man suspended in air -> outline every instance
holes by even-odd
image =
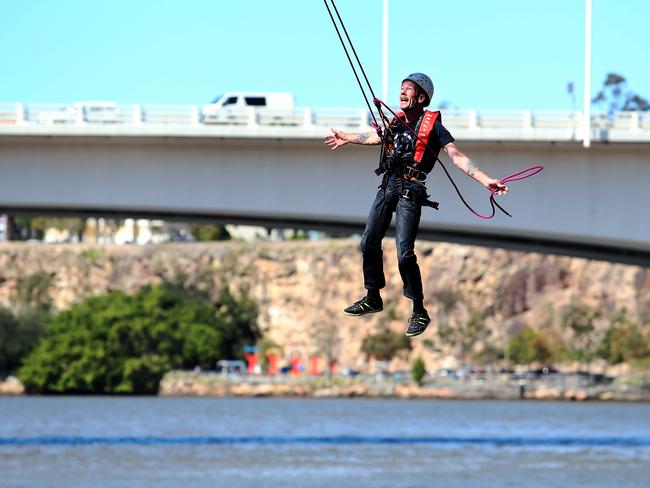
[[[390,224],[394,212],[396,214],[395,225],[399,271],[404,285],[404,295],[413,301],[413,312],[408,322],[406,336],[417,336],[425,331],[430,322],[430,318],[424,306],[421,275],[414,250],[415,241],[419,225],[422,206],[431,206],[437,209],[437,203],[429,201],[425,184],[427,175],[433,168],[440,150],[444,149],[455,165],[489,190],[499,195],[507,194],[508,187],[487,175],[454,145],[455,140],[442,124],[440,113],[424,110],[429,105],[435,89],[430,78],[422,73],[413,73],[404,79],[401,86],[399,120],[393,119],[383,138],[376,132],[362,133],[348,133],[334,129],[325,139],[325,143],[334,150],[346,144],[375,145],[384,144],[381,163],[376,173],[383,174],[382,184],[372,205],[360,246],[363,258],[364,287],[367,291],[367,295],[344,310],[347,315],[358,316],[383,311],[383,302],[379,291],[385,286],[383,267],[382,241]]]

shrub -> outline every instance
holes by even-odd
[[[258,311],[246,293],[237,299],[224,289],[216,306],[196,290],[165,283],[157,286],[146,286],[132,296],[120,291],[91,298],[53,317],[47,325],[45,336],[39,345],[25,360],[18,375],[30,392],[79,393],[155,393],[162,375],[173,368],[213,367],[216,361],[224,358],[241,357],[243,345],[255,341],[258,334],[255,322]]]
[[[544,363],[551,361],[553,356],[550,348],[546,340],[540,335],[532,329],[527,327],[514,336],[509,342],[509,354],[512,361],[517,364],[529,364],[536,361]]]
[[[386,329],[378,333],[368,336],[364,338],[361,349],[366,355],[381,361],[389,361],[401,351],[406,350],[410,350],[411,346],[411,341],[404,335],[395,332],[389,329]]]
[[[43,271],[39,271],[18,280],[17,285],[17,294],[16,299],[20,307],[38,307],[48,309],[51,307],[51,300],[49,292],[55,275],[52,273],[48,273]]]
[[[197,241],[216,241],[229,240],[231,237],[224,225],[203,224],[205,225],[197,224],[192,227],[191,232],[192,237]]]
[[[596,343],[595,337],[596,335],[594,322],[600,317],[600,311],[582,303],[575,302],[571,304],[561,317],[561,324],[563,328],[572,330],[573,338],[571,348],[572,357],[578,360],[590,362],[595,355]]]
[[[606,331],[604,335],[598,350],[598,355],[612,364],[616,364],[632,360],[640,359],[646,356],[650,355],[650,346],[646,337],[642,334],[637,325],[627,320],[623,314],[616,318]]]
[[[8,309],[0,308],[0,373],[13,373],[21,364],[23,360],[36,346],[42,334],[43,327],[48,317],[48,311],[42,308],[24,307],[17,316],[13,314]]]
[[[419,356],[413,361],[411,369],[413,379],[419,387],[421,386],[426,372],[425,362],[421,356]]]

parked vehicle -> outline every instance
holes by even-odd
[[[81,123],[117,123],[119,119],[118,107],[116,102],[92,101],[80,101],[66,107],[59,111],[47,112],[42,112],[37,115],[37,122],[44,124],[68,124],[80,122]]]
[[[294,99],[292,93],[280,92],[230,92],[216,98],[211,102],[203,107],[202,111],[204,123],[246,123],[247,119],[250,114],[251,109],[258,111],[273,111],[289,113],[293,111],[294,107]]]
[[[83,110],[85,121],[89,123],[117,123],[119,120],[119,115],[117,103],[113,102],[77,102],[78,110]]]

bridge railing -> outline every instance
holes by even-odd
[[[345,129],[370,130],[370,114],[364,109],[316,108],[299,108],[287,110],[275,110],[250,108],[239,111],[225,111],[217,117],[204,117],[199,106],[185,105],[119,105],[113,102],[78,102],[74,104],[42,104],[0,103],[0,131],[12,126],[60,126],[103,125],[169,127],[211,127],[224,126],[257,127],[261,126],[306,129],[335,127]],[[524,134],[532,131],[576,134],[582,127],[582,112],[541,110],[532,111],[518,110],[474,110],[442,109],[442,115],[445,125],[453,129],[471,132],[496,131],[520,132]],[[625,111],[609,115],[595,112],[592,116],[592,128],[625,132],[650,134],[650,112]]]
[[[197,116],[198,113],[196,107],[181,105],[136,105],[125,107],[126,119],[137,125],[145,124],[182,126],[191,125],[198,123]]]
[[[503,128],[526,129],[534,128],[538,129],[551,128],[555,129],[562,128],[576,128],[581,126],[582,116],[580,112],[553,110],[524,111],[520,110],[476,110],[442,109],[442,117],[445,125],[461,129],[472,130],[484,128],[494,129]]]

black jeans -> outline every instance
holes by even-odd
[[[412,198],[408,199],[400,196],[395,180],[391,177],[385,190],[379,190],[373,203],[365,230],[363,234],[360,247],[363,259],[364,285],[366,289],[380,289],[385,287],[385,279],[383,269],[383,260],[382,241],[391,222],[393,213],[396,212],[395,229],[399,270],[404,286],[404,295],[411,299],[423,299],[421,275],[414,250],[415,243],[421,215],[421,202],[427,197],[425,189],[414,183],[404,182],[404,188],[410,190]]]

